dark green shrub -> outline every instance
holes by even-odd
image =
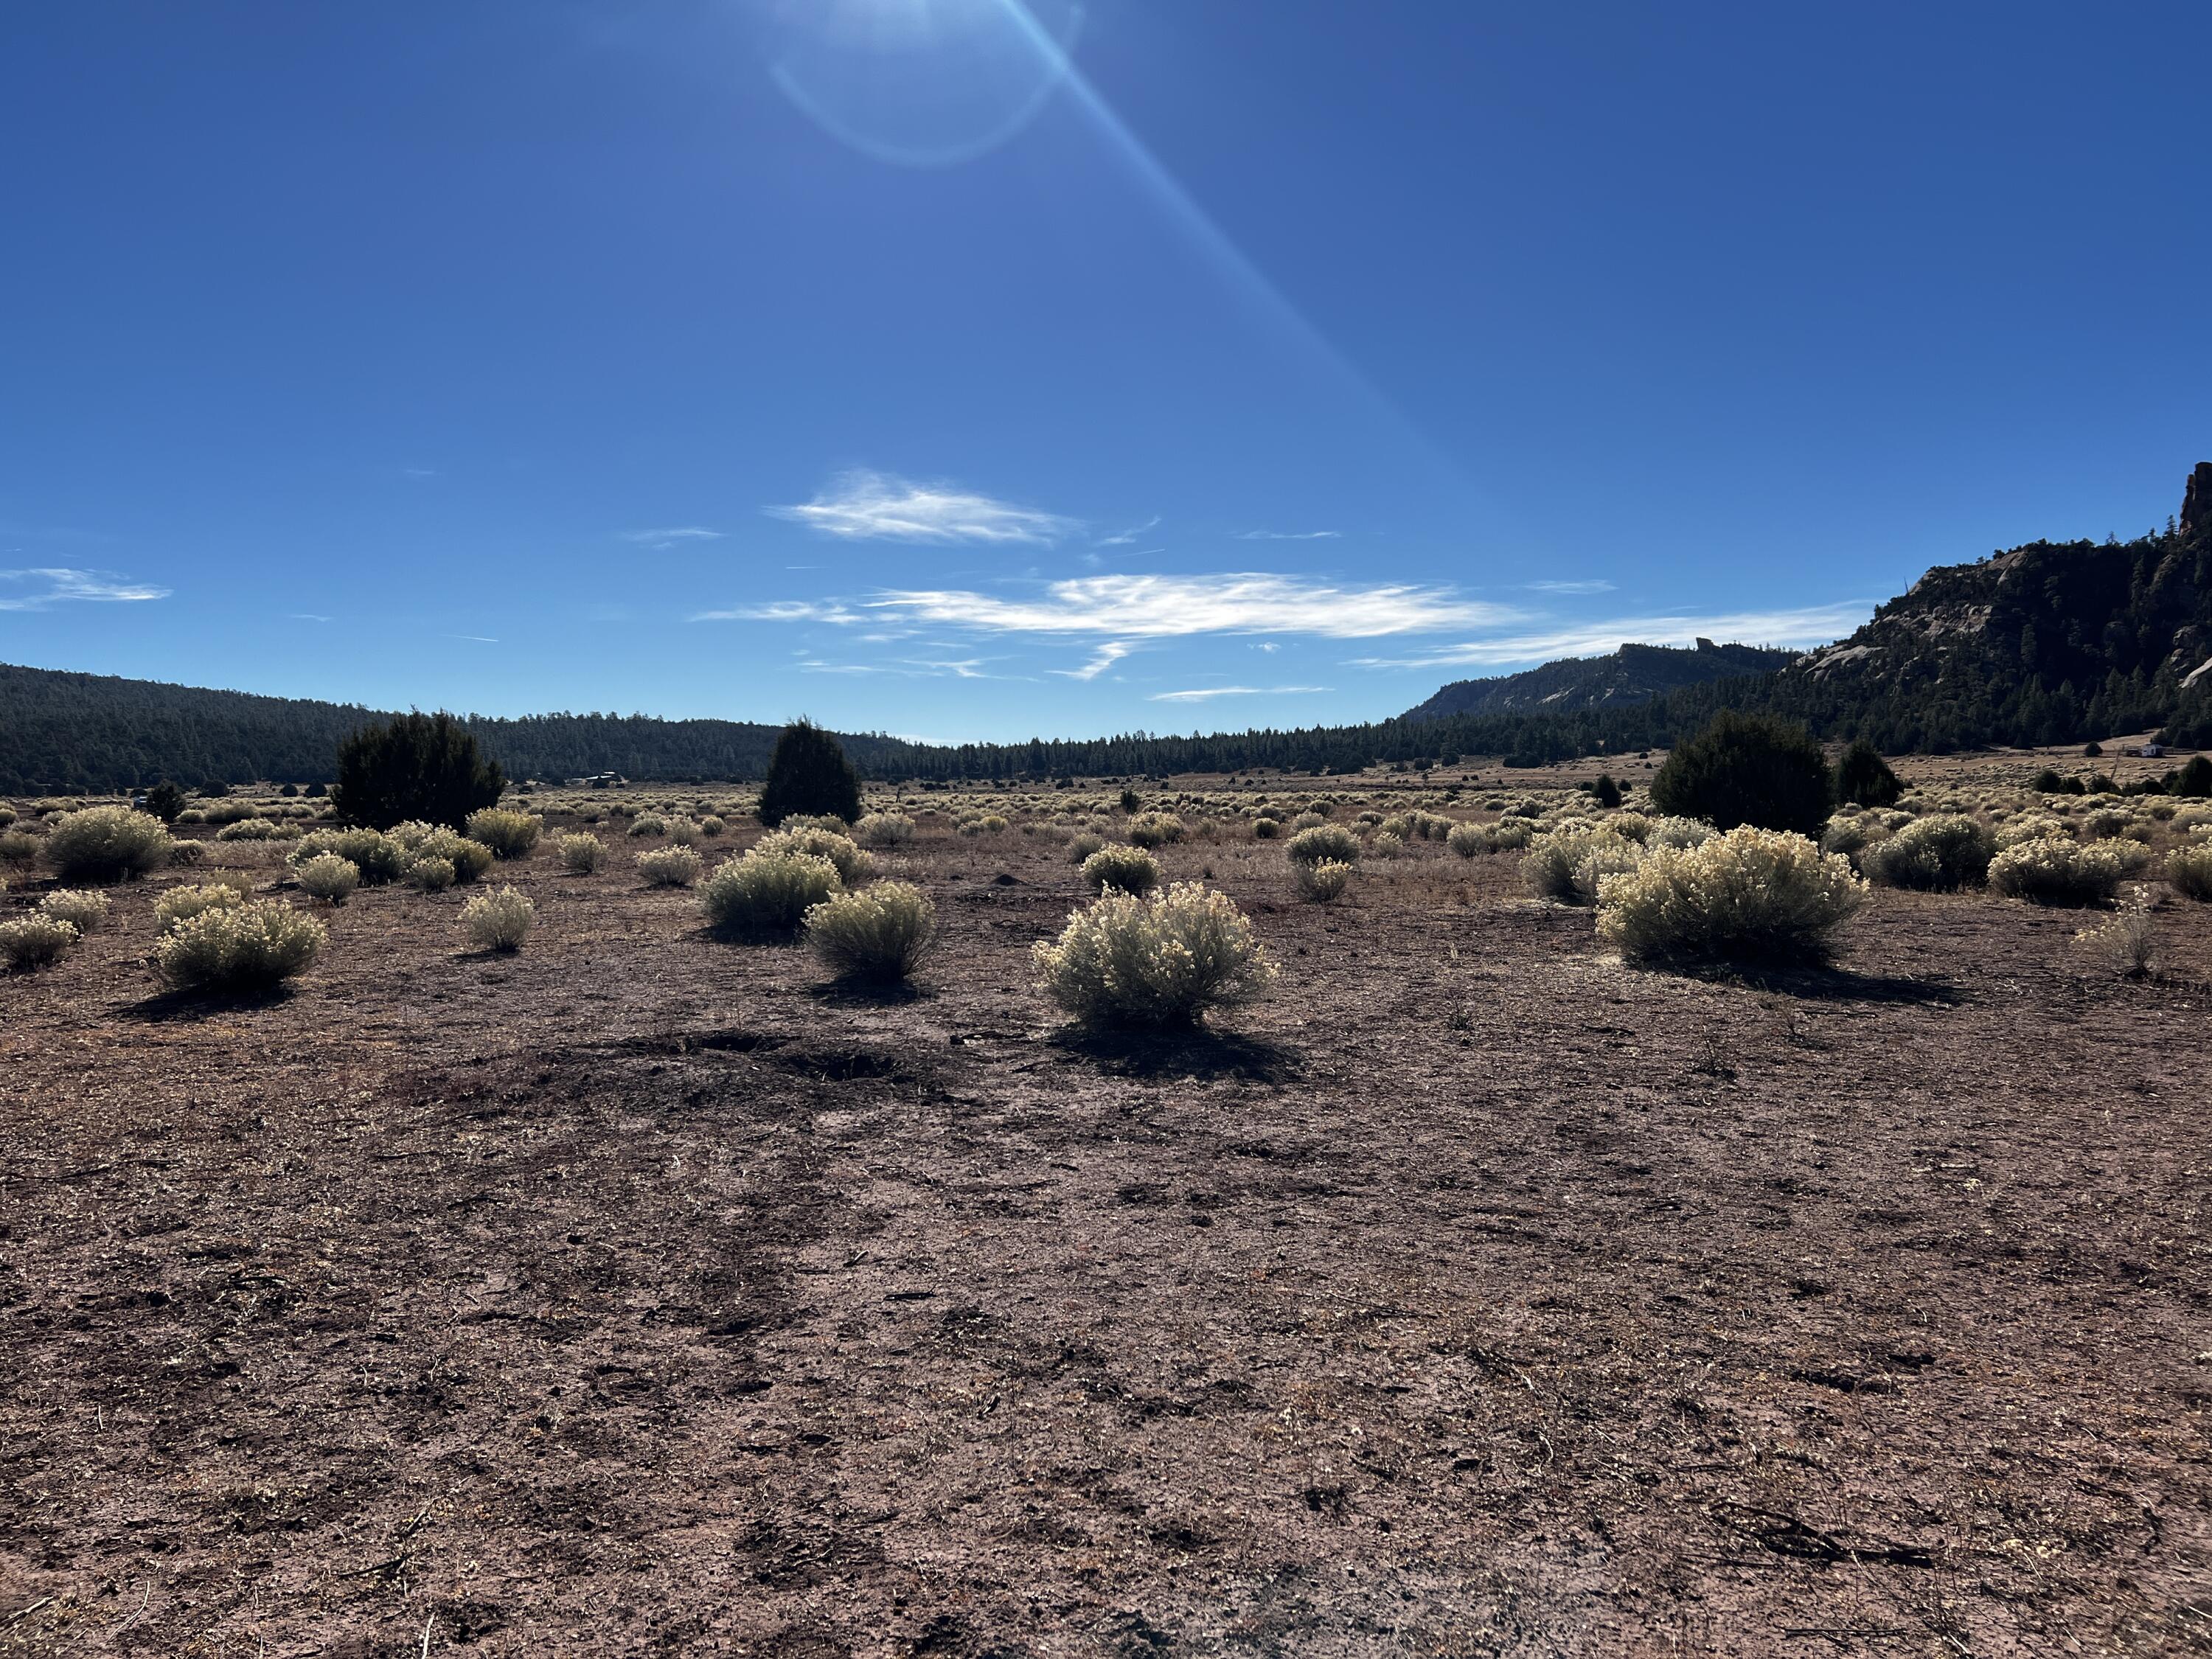
[[[173,823],[186,805],[188,798],[178,786],[166,780],[156,784],[146,793],[143,810],[166,824]]]
[[[1862,738],[1855,740],[1838,759],[1834,771],[1833,789],[1837,801],[1855,802],[1863,806],[1892,806],[1903,793],[1902,782],[1870,742]]]
[[[757,810],[759,820],[772,829],[793,816],[829,816],[852,824],[860,812],[860,789],[858,776],[836,738],[804,718],[785,727],[773,752]]]
[[[1771,717],[1723,711],[1699,734],[1674,748],[1650,785],[1653,802],[1664,813],[1701,818],[1725,831],[1743,824],[1818,836],[1833,805],[1829,769],[1821,749],[1803,726]]]
[[[1135,815],[1141,809],[1140,799],[1133,788],[1126,787],[1120,792],[1119,805],[1125,814]]]
[[[432,715],[412,714],[360,728],[339,744],[337,781],[331,792],[341,823],[385,830],[412,819],[460,830],[471,812],[495,805],[506,784],[499,766],[481,757],[474,735],[459,721],[443,712]]]
[[[1607,774],[1601,773],[1595,781],[1585,787],[1599,805],[1607,808],[1617,808],[1621,805],[1622,793],[1617,782]]]
[[[2168,792],[2176,795],[2195,797],[2212,796],[2212,761],[2201,754],[2193,757],[2179,770]]]
[[[2030,781],[2029,788],[2039,793],[2050,794],[2062,793],[2065,781],[2055,769],[2046,767],[2039,770]]]

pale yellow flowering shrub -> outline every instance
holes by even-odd
[[[1329,860],[1356,866],[1363,853],[1362,845],[1356,833],[1344,825],[1330,823],[1315,826],[1296,833],[1285,845],[1285,855],[1293,866],[1310,866]]]
[[[73,927],[82,937],[96,931],[106,922],[110,911],[110,902],[104,894],[77,890],[64,890],[49,894],[39,905],[39,914]]]
[[[217,881],[204,884],[177,886],[160,894],[155,900],[153,910],[157,933],[168,934],[200,915],[211,910],[233,908],[246,903],[247,895],[234,885]]]
[[[0,960],[10,971],[27,971],[51,965],[80,940],[80,932],[70,923],[53,916],[34,913],[0,924]]]
[[[857,892],[839,893],[808,908],[802,920],[805,942],[836,980],[894,983],[909,976],[927,951],[934,933],[934,905],[918,888],[905,883],[884,880]]]
[[[788,937],[800,926],[807,910],[842,890],[838,869],[828,858],[788,850],[763,851],[757,848],[718,866],[700,888],[702,908],[714,928],[734,938]]]
[[[470,899],[462,908],[459,921],[470,939],[479,950],[509,952],[518,950],[535,925],[535,906],[526,895],[507,884],[495,891],[480,894]]]
[[[2212,902],[2212,842],[2203,842],[2175,849],[2168,856],[2165,868],[2166,879],[2183,896],[2197,902]]]
[[[1975,818],[1960,814],[1946,814],[1915,820],[1888,837],[1865,848],[1859,860],[1862,870],[1878,884],[1924,890],[1953,890],[1984,881],[1996,846],[1991,836]]]
[[[870,872],[870,859],[848,836],[812,821],[787,820],[785,826],[763,837],[751,850],[766,856],[794,854],[826,860],[835,867],[840,882],[849,885]]]
[[[1158,886],[1161,873],[1158,862],[1148,851],[1133,846],[1109,845],[1089,855],[1081,865],[1081,877],[1095,891],[1103,893],[1109,890],[1141,895]]]
[[[43,845],[45,857],[63,880],[113,881],[142,876],[167,864],[173,842],[168,831],[157,818],[124,806],[109,805],[65,813],[55,819]]]
[[[1822,959],[1831,951],[1837,930],[1860,908],[1865,888],[1842,856],[1825,854],[1804,836],[1742,825],[1692,848],[1650,848],[1635,870],[1604,878],[1597,886],[1598,932],[1633,960]]]
[[[587,874],[599,869],[606,853],[605,843],[596,836],[586,832],[574,832],[557,836],[553,844],[556,854],[564,868],[574,873]]]
[[[361,877],[358,866],[337,855],[325,852],[296,866],[296,878],[302,890],[334,906],[343,905],[358,887]]]
[[[1291,866],[1295,884],[1303,896],[1316,902],[1330,902],[1340,897],[1346,889],[1355,868],[1351,863],[1333,860],[1324,860],[1314,864],[1294,864]]]
[[[331,854],[355,864],[364,885],[381,885],[403,878],[412,855],[409,847],[395,837],[368,827],[329,829],[310,831],[287,854],[287,860],[296,869],[316,857]]]
[[[1520,872],[1524,887],[1534,896],[1570,902],[1587,902],[1575,882],[1575,872],[1587,860],[1600,854],[1608,860],[1635,860],[1640,849],[1607,827],[1571,817],[1530,844],[1521,862]]]
[[[689,887],[697,881],[704,867],[702,858],[688,846],[678,844],[644,852],[636,857],[635,865],[642,879],[649,886]]]
[[[1637,842],[1623,838],[1613,842],[1595,841],[1577,862],[1570,878],[1577,900],[1584,904],[1594,903],[1602,878],[1638,869],[1646,854],[1644,848]]]
[[[1148,848],[1180,842],[1186,834],[1186,828],[1179,816],[1171,812],[1152,811],[1138,815],[1130,821],[1126,832],[1130,843],[1140,848]]]
[[[1108,844],[1103,837],[1093,831],[1085,830],[1073,836],[1067,844],[1066,852],[1070,861],[1079,866]]]
[[[465,826],[467,838],[489,848],[497,860],[512,860],[524,858],[534,848],[544,825],[542,818],[531,813],[489,806],[468,815]]]
[[[915,832],[915,820],[906,814],[894,811],[878,811],[864,815],[854,827],[854,836],[860,844],[870,848],[888,849],[905,845],[912,840]]]
[[[1998,852],[1987,870],[1990,885],[2002,894],[2033,903],[2057,906],[2079,906],[2109,902],[2123,881],[2143,863],[2145,850],[2134,842],[2100,842],[2084,846],[2068,840],[2044,837],[2023,842]]]
[[[327,940],[327,932],[316,920],[278,901],[263,900],[204,910],[179,924],[157,944],[154,963],[161,978],[175,989],[242,992],[269,989],[310,966]]]
[[[1212,1008],[1238,1006],[1266,992],[1278,971],[1257,942],[1249,922],[1226,896],[1188,882],[1148,897],[1114,891],[1073,915],[1057,942],[1040,941],[1032,951],[1048,999],[1085,1025],[1169,1028],[1197,1024]]]

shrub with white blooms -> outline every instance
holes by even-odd
[[[1803,836],[1746,825],[1690,848],[1660,848],[1649,852],[1635,870],[1603,878],[1597,888],[1598,931],[1631,958],[1644,960],[1822,959],[1831,952],[1837,930],[1859,908],[1866,890],[1844,858],[1826,854]]]
[[[1086,909],[1073,913],[1057,942],[1039,941],[1032,949],[1046,994],[1054,1004],[1085,1024],[1101,1027],[1170,1027],[1198,1024],[1209,1009],[1242,1005],[1264,993],[1275,981],[1278,970],[1255,938],[1250,923],[1225,895],[1184,882],[1149,897],[1110,891]]]

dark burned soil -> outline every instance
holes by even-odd
[[[1293,902],[1274,847],[1180,847],[1175,872],[1212,868],[1284,963],[1278,994],[1200,1040],[1121,1043],[1073,1038],[1035,998],[1026,953],[1078,896],[1059,853],[1012,835],[925,842],[902,863],[937,896],[947,937],[911,1000],[832,994],[803,954],[705,938],[687,896],[527,864],[542,926],[519,958],[465,954],[450,895],[368,891],[335,915],[326,958],[281,1001],[207,1007],[153,996],[147,890],[58,969],[6,985],[0,1650],[167,1655],[1852,1654],[2179,1653],[2212,1649],[2212,1335],[2203,1210],[2212,1162],[2203,1083],[2212,915],[2164,909],[2167,969],[2149,984],[2092,977],[2068,944],[2081,919],[1984,897],[1877,895],[1837,974],[1755,982],[1634,972],[1606,957],[1584,916],[1520,898],[1509,858],[1463,864],[1431,848],[1369,873],[1333,908]]]

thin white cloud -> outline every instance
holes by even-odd
[[[1048,671],[1059,676],[1085,682],[1092,680],[1115,662],[1130,654],[1136,647],[1133,641],[1110,641],[1099,645],[1085,665],[1076,669]]]
[[[1157,514],[1144,523],[1116,534],[1101,538],[1092,544],[1097,547],[1132,545],[1144,534],[1157,527],[1163,520]]]
[[[1178,702],[1197,702],[1227,696],[1325,694],[1333,689],[1321,686],[1297,685],[1256,687],[1233,685],[1221,687],[1187,690],[1153,694],[1148,701]]]
[[[333,620],[332,617],[314,613],[289,613],[288,619],[318,623],[327,623]]]
[[[472,635],[462,634],[449,634],[445,636],[458,641],[483,643],[501,643],[499,639],[489,636]]]
[[[656,550],[665,550],[682,544],[723,539],[724,532],[705,526],[684,526],[619,532],[619,539],[629,544],[647,546]]]
[[[1262,530],[1251,530],[1237,533],[1235,538],[1251,541],[1287,541],[1340,538],[1342,532],[1334,530],[1322,530],[1298,532],[1286,532]]]
[[[922,483],[866,470],[845,472],[808,502],[766,507],[768,514],[843,539],[878,539],[939,544],[981,544],[1048,546],[1080,527],[1075,520],[1018,506],[943,483]]]
[[[994,632],[1102,635],[1126,638],[1176,637],[1212,634],[1283,633],[1357,638],[1510,625],[1529,619],[1510,607],[1462,599],[1451,589],[1402,585],[1348,586],[1308,577],[1250,572],[1187,575],[1110,574],[1049,582],[1041,598],[1013,600],[966,590],[890,590],[859,600],[791,601],[699,613],[692,620],[758,620],[845,624],[903,620]]]
[[[66,602],[136,602],[156,600],[170,596],[170,589],[129,581],[109,572],[71,568],[33,568],[0,571],[0,611],[37,611]]]
[[[1779,647],[1808,647],[1826,643],[1852,631],[1871,615],[1872,601],[1858,600],[1800,609],[1701,616],[1676,615],[1627,618],[1465,641],[1403,658],[1357,659],[1357,665],[1402,668],[1506,665],[1609,653],[1626,642],[1685,646],[1701,637],[1731,642],[1753,642]]]
[[[1579,580],[1540,580],[1524,585],[1528,590],[1559,595],[1590,595],[1614,591],[1615,584],[1601,578]]]

